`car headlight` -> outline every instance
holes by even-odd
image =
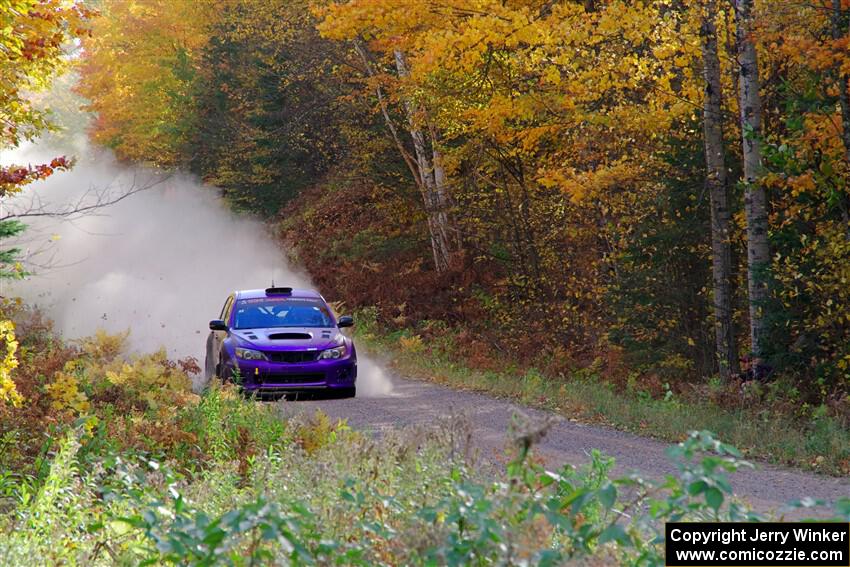
[[[243,348],[237,347],[235,351],[237,357],[246,360],[267,360],[267,358],[262,352],[250,349]]]
[[[347,347],[344,345],[341,346],[325,350],[321,352],[318,358],[320,360],[333,359],[337,359],[341,358],[345,356],[347,352]]]

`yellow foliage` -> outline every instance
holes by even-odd
[[[399,344],[402,349],[406,352],[411,353],[416,353],[421,352],[424,348],[424,343],[419,335],[414,335],[410,337],[403,336],[399,338]]]
[[[50,81],[68,65],[71,58],[66,55],[64,47],[85,33],[84,28],[89,13],[82,3],[66,0],[6,0],[0,3],[0,124],[0,142],[5,146],[15,146],[24,139],[31,139],[48,125],[47,114],[34,108],[31,93],[44,89],[50,85]],[[0,195],[17,192],[22,184],[21,180],[11,181],[3,178],[0,182]]]
[[[93,134],[95,141],[112,146],[124,157],[142,161],[172,164],[177,160],[177,148],[186,141],[182,133],[175,135],[180,125],[180,118],[188,101],[189,79],[193,71],[191,56],[207,43],[206,27],[218,12],[214,4],[204,0],[111,0],[102,3],[100,17],[94,21],[92,36],[84,40],[85,49],[82,62],[85,78],[80,87],[82,93],[90,99],[90,108],[97,112],[100,127]]]
[[[134,358],[127,362],[118,360],[105,365],[93,364],[86,369],[94,376],[103,375],[110,384],[121,387],[131,398],[143,401],[149,409],[159,410],[163,407],[171,407],[197,401],[197,396],[191,392],[191,382],[186,374],[168,361],[165,350],[161,350],[154,353]]]
[[[129,330],[122,333],[110,334],[99,328],[94,336],[85,338],[81,342],[81,346],[86,355],[98,360],[111,360],[117,357],[125,351],[129,334]]]
[[[701,56],[699,40],[682,41],[682,37],[698,37],[699,24],[696,11],[672,11],[662,3],[601,2],[589,13],[578,3],[558,3],[541,15],[533,3],[483,0],[472,9],[465,0],[452,0],[436,5],[409,0],[350,0],[317,8],[320,33],[334,39],[370,38],[370,48],[391,62],[396,49],[409,55],[410,77],[381,77],[382,86],[399,98],[415,98],[431,113],[447,139],[463,140],[477,148],[479,141],[488,139],[501,146],[518,148],[517,156],[541,167],[541,183],[557,182],[557,168],[591,166],[594,174],[604,173],[600,152],[628,155],[641,146],[635,142],[665,132],[678,117],[690,115],[701,94],[700,77],[692,71]],[[477,76],[487,77],[486,95],[469,84]],[[647,155],[629,155],[639,164]],[[517,77],[524,77],[521,88],[515,81]],[[609,135],[616,126],[617,136]]]
[[[16,357],[16,353],[18,345],[14,331],[14,324],[10,321],[0,321],[0,341],[5,344],[5,352],[2,353],[3,357],[0,361],[0,402],[5,403],[10,403],[14,406],[19,406],[23,400],[17,390],[11,375],[12,370],[18,366],[18,361]]]
[[[295,437],[299,445],[309,454],[311,454],[325,446],[336,441],[338,434],[350,431],[350,428],[344,420],[339,420],[335,423],[331,421],[328,415],[318,409],[313,416],[306,421],[306,423],[300,424],[296,427]]]
[[[72,410],[78,414],[85,414],[91,408],[88,398],[84,392],[80,391],[80,383],[77,377],[73,373],[77,365],[74,361],[69,362],[63,370],[56,373],[53,382],[47,385],[46,389],[52,400],[51,407],[57,411]]]
[[[84,390],[96,392],[111,388],[120,388],[122,398],[135,407],[153,411],[161,417],[170,414],[175,407],[197,402],[198,396],[191,392],[191,380],[179,366],[168,360],[165,350],[126,359],[120,355],[125,350],[128,332],[111,335],[101,330],[94,335],[81,341],[83,356],[66,363],[62,370],[56,373],[53,381],[46,388],[52,400],[52,407],[57,410],[72,410],[78,414],[86,414],[91,408],[90,401]]]

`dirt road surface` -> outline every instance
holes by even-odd
[[[312,414],[318,407],[334,419],[346,419],[352,427],[377,434],[388,429],[435,422],[444,416],[463,415],[469,419],[473,428],[473,443],[483,462],[498,463],[504,459],[508,428],[513,414],[519,410],[534,419],[543,420],[554,415],[547,412],[522,408],[510,402],[475,393],[465,392],[426,382],[393,377],[394,390],[389,395],[341,400],[286,401],[281,403],[282,413],[289,416],[301,413]],[[666,443],[600,426],[586,425],[560,418],[537,448],[537,454],[544,458],[548,468],[555,469],[566,463],[578,465],[588,462],[590,450],[595,448],[617,459],[616,473],[640,472],[645,477],[659,479],[676,471],[665,454]],[[817,475],[758,463],[756,469],[739,472],[732,476],[732,483],[737,495],[749,501],[760,512],[780,511],[786,502],[807,496],[830,501],[850,495],[850,480]],[[821,509],[814,516],[826,513]],[[791,512],[788,517],[799,515]]]

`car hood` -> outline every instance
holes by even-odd
[[[333,327],[327,328],[301,328],[291,327],[281,328],[264,328],[236,330],[231,331],[232,336],[237,339],[240,345],[249,348],[255,348],[265,350],[289,351],[294,350],[321,350],[343,344],[344,338],[337,328]]]

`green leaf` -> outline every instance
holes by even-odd
[[[708,487],[707,483],[703,480],[699,480],[688,485],[688,495],[695,496],[704,492]]]
[[[598,491],[597,495],[600,502],[606,509],[611,509],[616,501],[617,497],[617,491],[616,486],[610,483]]]
[[[598,539],[599,543],[602,544],[612,541],[624,546],[631,546],[632,543],[630,538],[621,525],[617,524],[611,524],[601,533]]]
[[[716,511],[720,508],[724,500],[724,495],[718,488],[714,487],[709,487],[705,492],[705,498],[708,505]]]

